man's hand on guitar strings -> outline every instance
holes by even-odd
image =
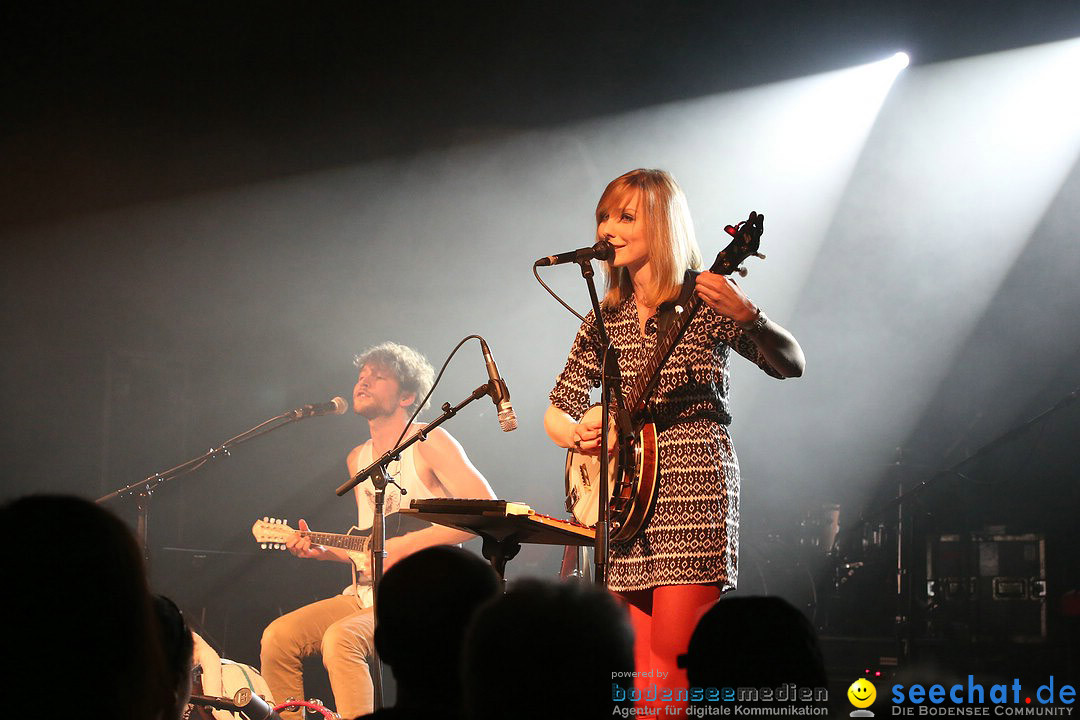
[[[305,534],[310,530],[305,520],[301,519],[298,522],[299,530],[292,533],[287,539],[285,544],[287,549],[294,555],[301,558],[312,558],[321,559],[326,555],[327,551],[323,546],[312,543],[310,537]]]

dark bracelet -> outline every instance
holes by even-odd
[[[755,316],[749,323],[737,323],[744,333],[753,335],[763,330],[768,322],[767,316],[762,312],[760,308],[755,308]]]

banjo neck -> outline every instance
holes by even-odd
[[[646,402],[658,383],[660,370],[702,306],[703,300],[693,290],[694,276],[689,276],[684,283],[684,289],[675,307],[675,316],[658,339],[656,349],[636,378],[626,396],[626,405],[632,417],[638,420],[644,415]],[[765,257],[757,253],[763,228],[763,216],[753,211],[747,221],[724,228],[733,238],[729,244],[719,252],[709,271],[716,274],[729,275],[738,270],[745,275],[745,270],[740,268],[743,261],[751,255]]]
[[[655,350],[635,379],[626,396],[626,405],[632,418],[639,418],[644,414],[646,401],[657,385],[660,375],[659,371],[681,339],[690,323],[700,309],[703,300],[696,294],[692,294],[688,301],[677,303],[674,309],[675,315],[668,327],[658,339]]]

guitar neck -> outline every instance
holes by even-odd
[[[311,539],[312,543],[332,547],[353,551],[362,552],[368,550],[369,546],[369,536],[315,532],[309,531],[301,534],[305,535]]]

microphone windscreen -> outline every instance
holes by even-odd
[[[498,414],[498,420],[502,431],[507,432],[515,430],[518,426],[516,414],[512,408],[502,410]]]

